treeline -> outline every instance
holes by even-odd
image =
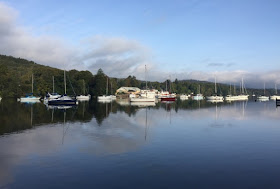
[[[20,58],[15,58],[10,56],[0,55],[0,96],[5,97],[18,97],[22,96],[26,93],[31,93],[32,89],[32,73],[34,77],[34,95],[44,96],[48,92],[53,92],[53,76],[54,78],[54,91],[60,94],[64,94],[64,72],[63,70],[37,64],[37,63]],[[67,95],[79,95],[84,93],[88,94],[89,92],[92,96],[96,96],[104,94],[114,94],[117,89],[123,86],[132,87],[137,87],[143,90],[146,86],[146,82],[139,80],[134,76],[129,76],[126,78],[109,78],[100,68],[95,75],[88,71],[83,71],[71,70],[66,72],[67,78]],[[210,82],[205,82],[193,80],[188,80],[180,81],[176,79],[173,83],[168,80],[163,82],[148,82],[147,85],[149,89],[165,90],[169,90],[178,94],[184,94],[197,93],[200,85],[200,92],[205,95],[210,95],[214,93],[214,84]],[[217,84],[218,94],[226,95],[230,93],[229,85],[221,84]],[[247,89],[248,94],[263,94],[263,90],[257,89]],[[266,94],[273,94],[274,90],[267,90]],[[233,86],[232,88],[232,94],[234,93]],[[237,89],[237,94],[240,92]],[[239,86],[235,87],[239,89]]]

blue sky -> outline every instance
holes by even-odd
[[[36,62],[53,66],[80,69],[88,69],[95,73],[100,66],[109,76],[120,77],[125,77],[130,74],[135,75],[139,78],[143,78],[143,70],[145,63],[150,69],[149,75],[152,80],[163,80],[172,74],[172,78],[208,80],[212,82],[215,75],[222,82],[239,82],[242,76],[251,86],[266,82],[273,87],[275,83],[280,83],[278,76],[280,72],[279,34],[280,30],[279,22],[280,18],[280,1],[270,0],[204,0],[142,1],[76,1],[10,0],[8,1],[0,1],[2,8],[12,16],[10,30],[18,32],[19,39],[36,42],[38,46],[26,48],[27,53],[22,50],[15,50],[18,46],[15,41],[1,40],[8,43],[9,50],[0,48],[0,54],[7,54],[35,60]],[[54,53],[54,59],[47,56],[50,51]],[[40,43],[44,49],[38,50]],[[5,16],[2,10],[0,18]],[[9,20],[2,19],[7,24]],[[22,48],[25,42],[21,42]]]

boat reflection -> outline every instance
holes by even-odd
[[[156,103],[154,102],[131,102],[131,106],[145,107],[156,106]]]
[[[124,106],[129,106],[130,104],[130,103],[129,99],[117,99],[116,101],[119,105]]]
[[[110,103],[114,100],[110,99],[98,99],[97,101],[98,103],[102,103],[107,104],[105,103]]]
[[[221,100],[207,100],[207,102],[214,103],[220,103],[224,102],[224,101],[220,99]]]
[[[269,98],[258,98],[257,101],[260,102],[265,102],[269,101]]]
[[[62,110],[69,109],[77,106],[73,105],[75,106],[67,105],[69,106],[65,105],[46,105],[47,109],[52,109],[50,110],[57,109]]]

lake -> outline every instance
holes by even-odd
[[[190,100],[182,101],[178,100],[173,103],[158,103],[154,106],[146,107],[142,105],[131,106],[126,100],[116,101],[109,103],[99,103],[94,100],[87,102],[80,102],[77,107],[66,109],[59,109],[47,108],[43,103],[23,104],[11,99],[3,99],[0,105],[0,159],[0,187],[7,188],[128,188],[247,188],[280,188],[280,107],[276,108],[274,101],[262,102],[249,101],[245,102],[220,103],[216,104],[204,101],[199,102]]]

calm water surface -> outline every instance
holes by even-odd
[[[0,187],[11,188],[173,188],[280,188],[280,108],[275,108],[275,102],[257,102],[253,101],[243,102],[213,104],[208,102],[187,101],[168,104],[160,103],[153,107],[137,106],[130,106],[127,101],[121,101],[109,103],[98,103],[94,101],[80,103],[78,107],[64,110],[47,108],[43,103],[23,104],[10,100],[4,100],[0,104]]]

